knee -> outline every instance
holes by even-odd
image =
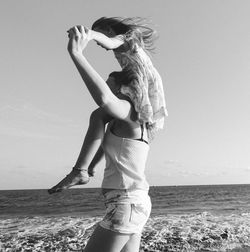
[[[89,120],[90,124],[95,124],[102,123],[100,124],[104,125],[110,121],[113,118],[106,113],[106,112],[99,108],[99,109],[94,110],[91,114]]]
[[[102,120],[101,117],[101,116],[98,110],[96,110],[92,112],[89,119],[89,123],[92,124],[99,122]]]

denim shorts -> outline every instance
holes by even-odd
[[[143,228],[147,221],[150,215],[151,209],[151,201],[147,191],[143,190],[135,190],[131,191],[120,189],[112,190],[104,194],[104,197],[106,209],[106,213],[102,221],[98,222],[100,226],[106,229],[125,234],[141,233]]]

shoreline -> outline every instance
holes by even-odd
[[[150,189],[157,188],[161,188],[168,187],[172,188],[173,187],[214,187],[219,186],[217,187],[224,186],[222,187],[227,186],[250,186],[250,183],[246,183],[240,184],[242,183],[236,183],[230,184],[224,183],[226,184],[190,184],[170,185],[150,185]],[[0,193],[2,191],[46,191],[46,194],[48,189],[49,188],[18,188],[14,189],[0,189]],[[84,189],[97,190],[101,190],[101,187],[86,187],[88,186],[82,187],[75,186],[66,190],[76,190],[80,189],[80,190]]]
[[[250,251],[250,213],[238,214],[234,214],[227,216],[219,216],[211,214],[207,212],[199,213],[177,215],[162,215],[150,217],[142,233],[141,247],[141,251],[181,251],[185,252],[200,251]],[[95,227],[102,217],[81,217],[77,216],[71,217],[52,216],[48,217],[34,216],[36,217],[16,218],[0,220],[0,251],[22,251],[19,249],[31,249],[31,251],[81,251],[92,233]]]

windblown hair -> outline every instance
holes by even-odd
[[[155,114],[153,113],[163,113],[158,111],[153,111],[154,108],[157,108],[158,104],[155,99],[159,91],[156,87],[160,86],[155,82],[160,82],[160,77],[153,77],[150,60],[150,54],[154,49],[154,42],[157,37],[154,29],[150,28],[146,19],[138,17],[131,18],[111,17],[112,18],[102,17],[94,22],[92,26],[93,30],[98,29],[109,32],[110,27],[116,35],[121,35],[128,46],[126,49],[129,53],[125,53],[121,56],[125,58],[125,63],[122,67],[122,71],[111,73],[109,77],[114,78],[115,83],[120,83],[120,92],[129,97],[134,106],[134,107],[137,112],[137,118],[135,119],[141,123],[145,123],[150,142],[153,138],[156,130],[158,126],[154,118]],[[138,50],[138,47],[142,48],[145,54]],[[127,59],[129,63],[125,64]]]
[[[154,42],[157,37],[156,35],[156,31],[149,27],[148,24],[145,19],[138,17],[129,18],[113,17],[108,18],[106,17],[101,17],[101,18],[95,21],[92,26],[92,29],[98,28],[104,30],[108,29],[110,27],[116,34],[117,35],[123,35],[128,38],[132,38],[134,42],[138,43],[138,44],[148,52],[153,52],[154,48]]]

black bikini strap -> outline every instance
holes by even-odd
[[[140,139],[136,139],[136,140],[144,142],[148,144],[148,142],[147,141],[143,139],[144,129],[144,124],[140,124],[141,130],[141,138]]]
[[[143,140],[144,129],[144,125],[142,124],[140,124],[141,130],[141,139],[143,142],[144,138]]]

